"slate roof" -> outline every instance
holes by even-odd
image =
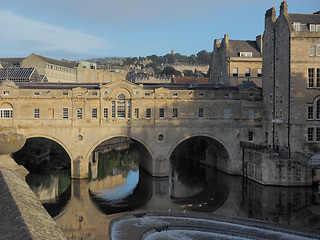
[[[36,56],[42,59],[47,62],[47,63],[52,64],[59,66],[61,66],[69,68],[74,68],[78,66],[78,63],[74,62],[72,62],[62,61],[46,57],[34,54]]]
[[[4,62],[11,63],[11,64],[16,66],[18,65],[20,66],[21,61],[22,61],[26,58],[0,58],[0,62]]]
[[[320,24],[320,14],[288,14],[292,24],[292,22],[295,22],[305,23],[316,24]]]
[[[260,51],[258,45],[256,41],[252,41],[248,40],[247,41],[241,40],[229,40],[229,55],[232,57],[239,57],[239,53],[242,52],[252,52],[252,57],[261,57]]]
[[[41,81],[40,75],[39,74],[36,69],[36,68],[31,67],[27,68],[13,67],[15,68],[0,68],[0,81],[9,80],[11,80],[15,82],[19,82],[24,81],[22,82],[37,81]]]

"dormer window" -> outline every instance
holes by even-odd
[[[309,31],[312,32],[320,32],[320,24],[309,24]]]
[[[239,56],[240,54],[240,57],[252,57],[252,52],[240,52]]]
[[[300,22],[293,22],[293,26],[295,31],[300,31]]]

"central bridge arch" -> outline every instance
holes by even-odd
[[[127,135],[116,134],[116,135],[107,136],[103,138],[98,140],[89,150],[87,154],[86,159],[90,159],[90,165],[94,167],[98,164],[93,160],[96,159],[95,153],[95,149],[104,142],[105,142],[112,139],[120,137],[129,139],[138,147],[139,151],[139,165],[143,168],[148,171],[152,168],[153,164],[152,159],[152,151],[145,142],[138,138],[133,136],[128,137]]]

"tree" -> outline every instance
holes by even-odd
[[[199,64],[201,64],[210,65],[211,59],[211,53],[209,53],[205,50],[203,50],[197,53],[197,60]]]
[[[162,72],[161,74],[164,75],[172,76],[173,75],[177,76],[181,76],[181,72],[172,67],[168,66],[169,67],[165,67]]]
[[[183,69],[183,73],[185,77],[193,77],[194,75],[194,74],[192,70],[185,69],[184,71]]]

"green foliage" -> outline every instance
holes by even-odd
[[[180,76],[182,75],[181,72],[172,67],[168,66],[169,67],[165,67],[161,74],[164,75],[170,76],[174,75],[176,76]]]
[[[57,143],[51,140],[43,138],[31,138],[27,140],[25,146],[19,151],[13,154],[13,158],[18,164],[22,165],[27,168],[29,172],[33,173],[51,170],[58,168],[62,168],[71,169],[71,162],[69,157],[65,150]]]
[[[129,145],[131,146],[127,149],[119,151],[113,150],[109,152],[105,153],[99,153],[98,168],[98,174],[97,178],[99,179],[103,179],[108,175],[112,175],[114,169],[116,169],[122,172],[125,177],[133,167],[138,167],[139,163],[139,152],[137,148],[136,149],[134,145]]]
[[[186,69],[182,71],[184,72],[183,73],[185,77],[193,77],[194,76],[194,72],[192,70],[188,70]]]

